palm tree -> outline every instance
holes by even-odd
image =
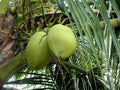
[[[23,87],[22,89],[48,90],[120,90],[120,33],[119,29],[120,25],[120,19],[119,21],[120,16],[119,9],[120,9],[119,5],[120,1],[118,0],[17,0],[11,5],[16,7],[16,13],[13,17],[13,21],[16,24],[7,24],[12,26],[12,28],[7,28],[10,32],[10,36],[4,39],[0,39],[0,50],[2,56],[3,51],[9,51],[5,55],[3,59],[0,63],[0,85],[2,89],[3,87],[8,88],[12,85],[15,89],[15,85]],[[60,62],[53,59],[45,68],[38,70],[34,70],[29,67],[26,62],[26,58],[24,54],[26,47],[30,37],[37,31],[41,31],[42,30],[47,32],[53,25],[58,23],[63,24],[67,26],[71,27],[76,37],[77,42],[77,46],[76,50],[73,55],[68,58],[64,61]],[[22,13],[25,18],[19,21],[18,14]],[[47,13],[51,11],[53,13]],[[10,61],[7,64],[6,61]],[[50,9],[48,8],[53,7]],[[37,16],[34,15],[37,14]],[[0,30],[3,31],[3,29]]]

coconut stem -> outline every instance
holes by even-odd
[[[24,67],[26,65],[23,63],[23,59],[21,53],[20,53],[11,59],[6,61],[7,62],[2,63],[2,65],[0,65],[0,86],[4,85],[5,82],[17,71]]]
[[[110,23],[112,27],[119,27],[120,25],[120,19],[116,18],[112,19],[110,19]],[[102,21],[100,23],[101,28],[104,28],[106,24],[104,23],[106,22]]]
[[[65,65],[69,68],[72,69],[76,69],[74,70],[81,72],[79,73],[87,74],[88,72],[81,68],[76,65],[73,64],[69,62],[63,61],[61,62],[65,64],[63,65]]]

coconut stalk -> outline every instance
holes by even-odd
[[[1,88],[14,73],[15,75],[15,73],[26,65],[24,62],[24,58],[23,54],[20,53],[18,54],[14,57],[10,58],[12,59],[7,60],[1,64],[0,65],[0,86]]]
[[[110,23],[112,27],[120,27],[120,19],[118,18],[113,18],[115,19],[110,19]],[[102,29],[103,28],[105,27],[105,22],[104,21],[100,21],[100,25]]]
[[[69,62],[63,61],[62,60],[62,64],[67,71],[67,68],[76,70],[77,71],[84,74],[84,75],[88,74],[88,71],[85,70],[76,65]]]

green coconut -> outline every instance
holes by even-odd
[[[10,9],[10,11],[9,11],[11,15],[15,15],[16,13],[16,9],[13,5]]]
[[[24,21],[23,20],[23,14],[21,14],[19,13],[17,17],[18,22]]]
[[[44,35],[47,33],[41,32],[36,32],[30,39],[26,47],[26,56],[27,62],[29,66],[35,69],[40,69],[44,67],[50,62],[51,58],[51,57],[48,51],[46,40],[46,36]]]
[[[73,54],[75,50],[77,45],[76,40],[76,39],[73,32],[72,32],[71,28],[68,27],[60,24],[57,24],[55,25],[50,29],[48,33],[47,40],[48,47],[51,53],[51,54],[60,59],[65,59],[69,57]]]

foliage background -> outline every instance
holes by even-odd
[[[12,85],[14,85],[13,87],[20,85],[24,87],[23,89],[30,89],[28,88],[43,90],[119,90],[120,88],[120,33],[119,29],[120,24],[118,23],[119,21],[120,15],[119,4],[120,0],[63,0],[34,0],[34,2],[31,0],[16,0],[15,2],[11,0],[11,6],[15,6],[17,9],[17,13],[22,13],[24,16],[24,20],[20,22],[15,18],[15,26],[14,26],[18,36],[16,36],[16,40],[14,46],[14,51],[20,51],[24,52],[25,47],[31,35],[32,35],[37,31],[35,30],[39,31],[44,30],[44,31],[49,30],[50,27],[57,22],[58,23],[62,23],[66,25],[71,27],[76,37],[77,41],[77,48],[74,54],[67,60],[61,63],[56,62],[52,62],[47,66],[44,69],[37,71],[32,70],[28,67],[24,68],[16,73],[4,86],[4,87],[8,87]],[[41,22],[37,22],[37,30],[34,24],[34,20],[36,16],[37,18],[40,14],[44,17],[38,21],[42,21]],[[60,11],[62,13],[57,19],[54,15],[56,12],[56,10]],[[50,20],[46,18],[45,14],[50,13],[51,11],[53,15],[51,15]],[[68,18],[62,18],[65,14]],[[69,23],[63,23],[68,20],[69,20]]]

